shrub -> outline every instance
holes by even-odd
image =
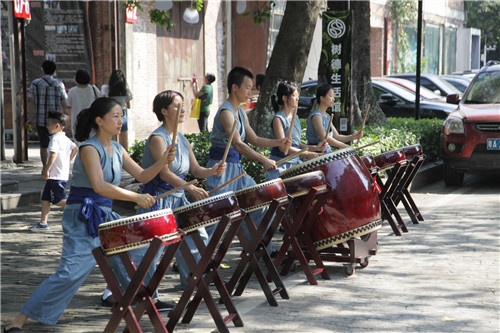
[[[360,155],[364,155],[368,154],[377,155],[392,150],[415,144],[420,144],[426,157],[426,162],[433,162],[440,159],[440,153],[439,149],[441,128],[443,120],[439,119],[424,119],[416,120],[409,118],[388,118],[388,124],[383,126],[367,126],[364,130],[364,137],[360,140],[359,147],[376,141],[380,141],[380,143],[365,148],[360,151]]]

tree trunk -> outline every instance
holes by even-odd
[[[275,93],[278,82],[285,80],[294,82],[299,86],[302,81],[307,63],[316,23],[319,17],[322,1],[288,1],[285,10],[282,22],[268,67],[266,70],[266,77],[260,91],[260,95],[256,107],[257,112],[252,123],[253,128],[259,136],[267,137],[269,133],[271,121],[274,114],[271,102],[271,96]]]
[[[387,122],[386,116],[378,105],[371,83],[370,45],[370,1],[350,1],[351,9],[353,12],[353,18],[352,69],[352,83],[353,105],[354,109],[352,123],[354,128],[361,123],[367,109],[370,104],[370,109],[367,120],[367,124],[383,124]]]

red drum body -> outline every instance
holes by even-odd
[[[178,227],[188,233],[196,230],[202,227],[206,227],[219,222],[223,215],[237,215],[241,214],[237,199],[233,192],[227,192],[215,196],[204,199],[176,209],[174,211]]]
[[[372,155],[366,155],[362,157],[361,158],[361,159],[366,167],[367,167],[371,174],[373,174],[377,173],[378,169],[375,159]]]
[[[276,179],[259,184],[235,192],[240,207],[247,212],[249,212],[269,206],[273,199],[283,199],[287,198],[287,191],[281,178]]]
[[[374,183],[368,170],[354,149],[347,148],[324,155],[288,169],[281,173],[283,179],[307,172],[319,170],[323,172],[326,181],[332,188],[326,203],[318,217],[317,223],[311,229],[311,234],[315,247],[319,250],[344,242],[354,237],[358,237],[372,232],[380,228],[382,221],[378,194],[374,189]]]
[[[321,186],[326,187],[326,183],[324,173],[318,170],[295,176],[286,179],[282,179],[288,194],[295,198],[302,196],[307,194],[312,187],[316,187]]]
[[[390,168],[392,168],[395,164],[400,163],[406,161],[406,156],[403,150],[401,149],[397,149],[392,151],[391,151],[378,155],[374,157],[375,161],[376,164],[379,169],[380,170],[384,170]]]
[[[419,144],[408,146],[401,148],[404,152],[406,156],[407,159],[411,159],[415,156],[419,156],[423,155],[423,151],[422,147]]]
[[[149,245],[156,235],[165,241],[178,237],[176,221],[171,209],[165,209],[146,213],[105,223],[99,224],[99,236],[102,247],[106,255],[114,254],[131,250]]]

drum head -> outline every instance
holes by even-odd
[[[162,216],[169,215],[173,213],[171,208],[164,209],[150,212],[149,212],[129,217],[111,221],[109,222],[103,223],[99,225],[99,230],[103,230],[114,227],[127,224],[134,222],[141,221]]]
[[[312,171],[312,169],[334,160],[341,159],[351,155],[357,154],[357,151],[351,148],[345,148],[340,150],[339,150],[320,156],[297,165],[283,171],[280,175],[281,178],[288,178],[297,175]]]

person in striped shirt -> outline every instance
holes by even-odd
[[[67,96],[64,84],[55,78],[56,66],[55,61],[47,60],[42,63],[43,76],[32,81],[28,95],[29,100],[28,105],[28,113],[31,117],[35,116],[35,122],[40,142],[40,156],[44,169],[48,156],[49,134],[47,127],[47,116],[49,111],[53,111],[62,113],[66,108],[66,102]]]

